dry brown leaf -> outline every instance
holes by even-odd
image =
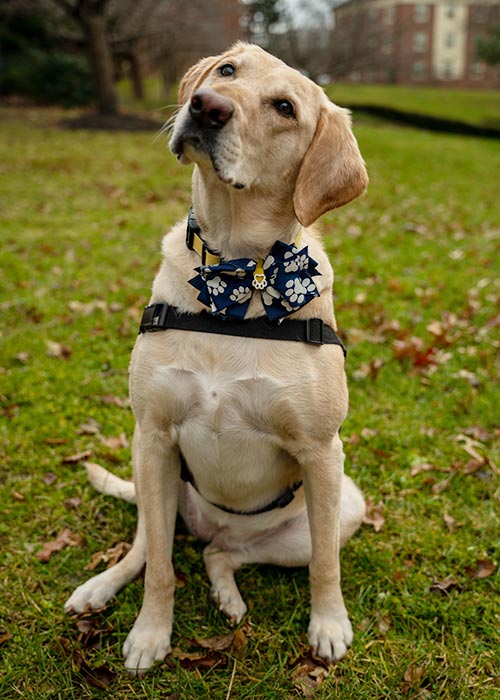
[[[53,553],[58,552],[69,546],[73,547],[78,546],[83,542],[83,536],[77,533],[73,533],[70,529],[66,528],[59,532],[57,536],[54,540],[44,543],[41,550],[36,553],[36,557],[43,562],[48,562],[50,559]]]
[[[100,427],[98,423],[92,418],[87,421],[81,424],[80,425],[77,432],[81,435],[94,435],[99,433]]]
[[[47,347],[47,356],[58,359],[68,359],[72,354],[72,350],[69,346],[62,343],[57,342],[53,341],[46,341]]]
[[[414,463],[411,469],[410,475],[413,477],[417,475],[422,472],[426,472],[435,469],[433,465],[427,462],[418,462]]]
[[[455,518],[454,518],[445,512],[443,516],[444,521],[447,528],[450,533],[451,534],[452,534],[456,531],[457,525]]]
[[[313,697],[316,691],[328,675],[328,670],[323,666],[316,664],[312,659],[308,658],[302,660],[292,671],[291,676],[291,680],[295,688],[302,693],[303,697]]]
[[[0,629],[0,646],[7,642],[11,637],[10,633],[4,629]]]
[[[43,440],[44,443],[50,445],[62,445],[67,443],[68,442],[68,438],[52,438],[48,437]]]
[[[422,679],[426,668],[426,665],[419,666],[411,665],[406,670],[404,674],[404,680],[412,686],[416,685],[420,685]]]
[[[101,440],[104,445],[109,448],[115,450],[123,448],[129,448],[129,443],[125,433],[123,431],[119,436],[101,437]]]
[[[496,571],[497,565],[493,561],[481,559],[476,561],[476,567],[470,566],[465,568],[465,572],[470,578],[477,579],[481,579],[486,578],[490,576]]]
[[[85,566],[85,570],[93,571],[98,565],[102,563],[106,564],[108,569],[110,568],[126,555],[131,548],[129,543],[123,541],[116,544],[104,551],[100,551],[93,554],[89,563]]]
[[[248,638],[246,632],[244,628],[239,628],[234,633],[233,645],[232,649],[234,654],[240,659],[244,657],[248,646]],[[245,624],[245,628],[247,627]]]
[[[208,638],[195,638],[194,641],[199,647],[213,651],[220,651],[228,649],[233,643],[234,637],[234,633],[229,633],[225,635]]]
[[[432,493],[437,495],[447,489],[451,482],[453,477],[453,475],[450,476],[432,485],[431,490]]]
[[[477,448],[481,448],[485,446],[481,443],[462,433],[455,436],[454,440],[460,444],[461,448],[465,450],[473,459],[482,464],[484,464],[485,460],[483,456],[478,452]]]
[[[206,657],[205,653],[200,651],[196,652],[185,652],[176,647],[172,649],[169,655],[170,657],[178,659],[182,661],[197,661],[205,658]]]
[[[383,503],[381,500],[376,506],[370,496],[366,500],[366,507],[365,516],[363,522],[374,527],[375,532],[379,532],[384,524],[385,523],[385,519],[382,512],[383,510]]]
[[[437,591],[442,593],[446,593],[451,590],[456,589],[461,590],[461,587],[458,583],[453,576],[450,575],[441,581],[435,579],[430,587],[430,591]]]
[[[89,449],[66,457],[62,459],[62,464],[68,464],[77,463],[84,460],[88,459],[92,454],[92,450]]]
[[[128,398],[122,398],[115,395],[104,395],[100,397],[102,403],[110,405],[115,405],[121,408],[127,408],[130,404]]]

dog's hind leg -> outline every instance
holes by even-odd
[[[65,604],[66,612],[80,613],[89,610],[96,610],[103,607],[120,589],[139,575],[146,561],[146,545],[143,519],[139,513],[137,530],[133,546],[123,559],[109,569],[88,580],[76,589]]]
[[[298,516],[282,524],[278,529],[266,533],[263,537],[230,549],[224,549],[217,544],[217,538],[204,549],[204,559],[208,576],[212,585],[211,598],[225,615],[237,623],[241,620],[247,609],[236,584],[234,574],[244,563],[271,564],[288,567],[306,566],[310,564],[312,551],[310,528],[306,511]],[[352,480],[344,474],[342,484],[342,494],[340,516],[340,546],[344,545],[362,523],[365,513],[365,504],[362,494]]]

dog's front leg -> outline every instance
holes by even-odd
[[[352,629],[344,603],[340,585],[339,533],[341,495],[344,457],[341,440],[337,435],[328,447],[318,447],[301,458],[312,544],[312,553],[310,565],[311,603],[311,615],[308,633],[310,643],[315,653],[328,660],[339,659],[343,656],[352,640]]]
[[[141,426],[136,482],[138,506],[144,519],[146,542],[146,568],[143,604],[139,615],[123,647],[126,667],[134,674],[143,672],[157,660],[163,659],[170,650],[175,581],[172,563],[172,550],[177,509],[180,472],[178,451],[166,432],[158,429],[146,430]]]

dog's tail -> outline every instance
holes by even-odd
[[[87,477],[96,490],[106,495],[113,496],[132,503],[136,503],[135,486],[133,482],[119,478],[98,464],[90,462],[85,462],[85,466],[87,473]]]

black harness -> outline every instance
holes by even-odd
[[[274,323],[268,320],[266,316],[241,320],[213,315],[205,311],[196,314],[186,313],[164,302],[148,305],[144,310],[138,334],[162,331],[171,329],[272,340],[303,342],[316,346],[327,344],[338,345],[346,358],[347,352],[342,342],[333,329],[318,318],[301,320],[293,319],[285,319],[280,323]],[[237,511],[218,504],[211,504],[225,512],[238,515],[256,515],[287,506],[294,498],[296,492],[303,484],[299,480],[277,498],[267,505],[252,511]],[[186,243],[189,249],[193,249],[193,234],[199,234],[200,230],[191,210],[188,222]],[[182,454],[180,454],[182,480],[191,484],[196,490],[196,482]],[[202,259],[206,256],[202,252]]]

